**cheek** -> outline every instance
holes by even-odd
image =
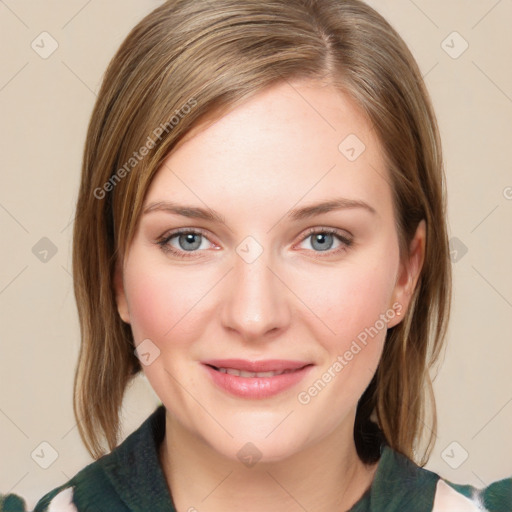
[[[173,294],[169,292],[166,280],[159,277],[148,272],[141,272],[132,275],[125,279],[125,287],[128,298],[130,314],[131,327],[136,343],[146,338],[150,338],[154,341],[160,338],[164,332],[172,327],[170,314],[178,304],[173,302]]]
[[[375,327],[385,335],[386,325],[382,325],[382,314],[395,315],[391,308],[395,274],[395,266],[391,258],[387,261],[370,261],[363,265],[348,266],[336,271],[331,269],[317,279],[304,282],[304,287],[308,286],[309,290],[308,296],[309,300],[308,305],[318,316],[329,329],[331,335],[322,337],[329,346],[324,347],[330,352],[343,350],[360,335],[364,338],[364,332]]]
[[[164,266],[141,261],[134,258],[131,264],[131,269],[125,275],[125,288],[128,299],[131,326],[136,344],[144,339],[149,338],[163,350],[165,343],[171,340],[174,348],[179,347],[181,339],[188,339],[183,330],[193,330],[198,323],[196,318],[200,310],[200,300],[208,291],[208,280],[189,279],[189,274],[178,269],[172,272]]]
[[[324,415],[324,410],[337,410],[339,415],[333,414],[324,423],[324,429],[334,429],[346,412],[355,409],[357,402],[372,379],[381,357],[387,331],[387,322],[395,316],[396,312],[392,307],[392,296],[394,287],[395,269],[393,257],[386,261],[370,259],[367,263],[360,260],[354,267],[341,269],[337,272],[329,272],[328,287],[315,286],[312,296],[313,303],[311,307],[333,333],[328,331],[320,321],[315,323],[316,340],[323,345],[324,353],[318,372],[297,396],[299,403],[308,407],[307,411],[314,415]]]
[[[190,279],[190,275],[182,270],[170,271],[167,266],[155,264],[147,259],[134,257],[125,273],[125,288],[128,299],[131,327],[136,346],[148,338],[159,349],[158,356],[148,365],[142,364],[142,369],[155,392],[164,403],[170,395],[173,401],[172,407],[166,402],[167,407],[176,408],[182,411],[188,411],[186,399],[178,382],[184,382],[187,378],[187,365],[194,366],[190,356],[190,351],[194,341],[200,338],[200,331],[203,324],[200,317],[203,315],[201,298],[207,293],[209,280]],[[193,387],[193,382],[188,383]]]

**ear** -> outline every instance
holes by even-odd
[[[125,323],[130,323],[130,318],[128,304],[124,287],[122,266],[120,262],[116,262],[113,279],[113,286],[115,294],[116,302],[118,311],[121,318]]]
[[[404,256],[404,260],[400,264],[399,271],[393,292],[391,309],[392,308],[398,313],[393,319],[388,322],[388,328],[398,324],[405,315],[408,309],[412,296],[414,292],[423,266],[425,254],[426,234],[426,225],[425,220],[421,220],[417,227],[416,232],[409,246],[409,254]]]

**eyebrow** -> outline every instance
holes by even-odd
[[[337,198],[321,202],[290,210],[285,216],[287,219],[294,221],[302,220],[333,211],[338,210],[360,208],[369,212],[374,215],[377,214],[376,210],[366,202],[359,200],[355,200],[344,198]],[[142,214],[146,214],[157,211],[161,211],[190,218],[195,218],[225,224],[225,218],[216,211],[209,208],[204,208],[186,205],[181,205],[177,203],[168,201],[159,201],[148,205],[144,210]]]
[[[181,205],[177,203],[166,201],[159,201],[161,202],[156,202],[149,205],[144,209],[143,214],[147,214],[156,211],[160,211],[191,218],[196,218],[225,224],[225,220],[223,216],[209,208],[203,208],[185,205]]]
[[[377,214],[376,210],[366,202],[359,200],[355,200],[344,198],[337,198],[322,202],[291,210],[286,216],[292,220],[301,220],[325,213],[336,210],[361,208],[375,215]]]

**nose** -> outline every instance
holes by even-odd
[[[279,277],[271,262],[264,251],[256,260],[250,263],[235,254],[234,269],[229,273],[229,278],[225,285],[225,291],[221,308],[221,318],[224,328],[237,333],[240,338],[249,342],[263,342],[275,337],[280,332],[284,332],[290,322],[289,293],[288,289]]]

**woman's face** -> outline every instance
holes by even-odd
[[[280,460],[341,432],[351,436],[357,402],[377,369],[387,329],[399,322],[407,307],[421,261],[421,255],[401,265],[389,180],[379,142],[365,118],[349,99],[332,87],[307,81],[280,84],[261,93],[205,129],[194,134],[174,151],[157,173],[146,196],[138,229],[116,281],[118,307],[123,320],[130,323],[146,377],[160,398],[176,428],[192,434],[196,441],[233,460],[252,450],[264,461]],[[288,370],[284,375],[242,373],[251,370],[255,372]],[[418,230],[415,244],[422,248],[421,234]],[[216,370],[213,366],[236,370]]]

